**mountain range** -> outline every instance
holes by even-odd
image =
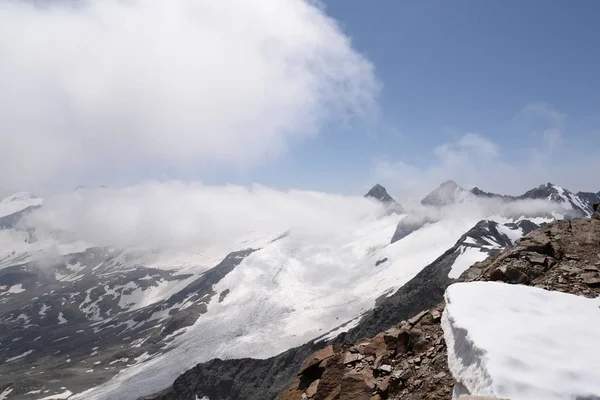
[[[58,233],[47,235],[36,228],[28,217],[44,210],[44,200],[24,191],[0,201],[0,399],[134,399],[144,396],[155,399],[274,399],[288,384],[305,358],[326,343],[351,343],[363,337],[370,337],[443,300],[444,289],[472,265],[510,246],[526,234],[553,220],[592,216],[594,203],[600,203],[600,193],[575,193],[549,182],[516,197],[485,192],[476,187],[468,190],[449,180],[424,197],[419,208],[404,208],[378,183],[364,197],[380,205],[383,212],[318,242],[293,230],[248,236],[224,253],[196,248],[175,256],[166,249],[121,248],[82,242]]]

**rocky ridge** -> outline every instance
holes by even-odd
[[[447,351],[440,323],[440,316],[445,304],[441,300],[436,306],[418,313],[411,318],[370,338],[361,338],[351,345],[334,344],[309,356],[303,363],[292,383],[278,398],[284,400],[301,399],[324,400],[362,399],[369,400],[396,399],[437,399],[450,397],[454,383],[447,366]],[[460,281],[494,280],[514,284],[523,284],[593,298],[600,295],[600,213],[596,213],[592,218],[555,221],[532,232],[501,253],[493,253],[483,262],[476,263],[460,277]]]

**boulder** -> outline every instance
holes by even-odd
[[[357,353],[347,352],[344,358],[343,364],[349,364],[362,360],[365,356],[359,353]]]
[[[302,375],[306,370],[321,363],[321,362],[334,356],[334,350],[332,344],[314,353],[306,359],[304,361],[301,366],[299,370],[298,375]]]
[[[309,399],[314,397],[317,391],[320,380],[318,379],[314,381],[313,381],[307,389],[305,393],[306,393],[306,395]]]
[[[412,326],[416,325],[426,314],[427,316],[428,311],[422,311],[413,317],[408,320],[408,323]]]
[[[339,400],[370,400],[373,389],[365,381],[363,374],[352,371],[347,373],[342,377],[339,396]]]

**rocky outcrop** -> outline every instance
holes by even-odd
[[[399,396],[403,399],[449,398],[453,382],[447,367],[446,359],[447,355],[440,324],[442,305],[427,312],[422,312],[410,319],[369,339],[359,339],[355,345],[335,345],[335,354],[331,356],[317,373],[301,369],[291,385],[278,398],[282,400],[310,399],[317,400],[349,399],[380,400]]]

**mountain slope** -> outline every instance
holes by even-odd
[[[460,256],[462,249],[466,246],[473,249],[480,249],[484,255],[494,251],[499,251],[500,247],[495,248],[489,243],[512,243],[507,235],[499,231],[497,222],[491,221],[481,221],[459,238],[453,246],[392,295],[379,297],[376,308],[367,312],[357,321],[351,321],[349,330],[336,336],[328,334],[297,348],[289,350],[279,355],[265,360],[251,359],[214,360],[198,365],[177,378],[170,388],[158,394],[145,398],[156,400],[182,400],[200,398],[207,395],[211,400],[228,399],[250,399],[254,400],[275,398],[294,375],[302,362],[310,353],[323,348],[330,343],[336,344],[351,343],[361,338],[368,337],[391,327],[399,321],[406,320],[421,311],[434,306],[441,301],[445,288],[455,280],[449,276]]]

